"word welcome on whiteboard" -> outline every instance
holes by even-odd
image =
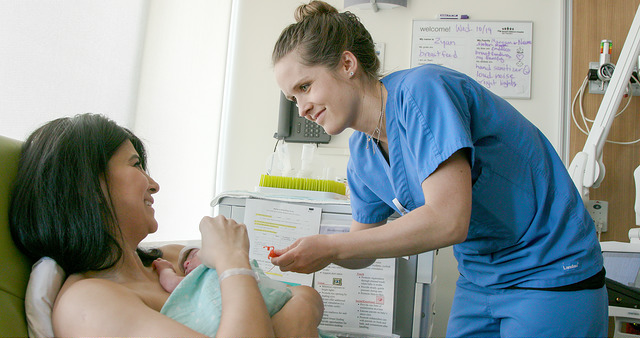
[[[413,20],[411,67],[432,63],[437,64],[463,72],[471,77],[499,96],[506,98],[530,98],[531,78],[532,32],[532,22],[487,22],[460,20],[447,21],[439,20]]]

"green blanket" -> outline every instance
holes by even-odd
[[[172,293],[161,310],[162,313],[184,324],[194,330],[209,336],[215,336],[219,326],[222,309],[220,287],[216,270],[200,265],[185,277]],[[254,259],[251,263],[253,269],[259,276],[258,285],[270,315],[272,316],[281,309],[284,304],[292,297],[292,293],[284,283],[273,280],[266,276]]]

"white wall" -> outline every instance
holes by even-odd
[[[155,0],[150,2],[147,36],[145,44],[134,132],[144,140],[149,152],[149,166],[151,175],[160,185],[160,191],[155,197],[154,207],[160,230],[146,238],[150,241],[164,241],[200,239],[198,225],[201,218],[213,212],[210,203],[214,196],[219,130],[231,4],[231,0],[188,0]]]
[[[148,241],[199,239],[198,224],[201,216],[213,214],[209,204],[214,195],[218,137],[226,57],[231,0],[153,0],[67,0],[51,1],[29,0],[0,0],[0,135],[23,140],[37,127],[55,118],[89,112],[102,113],[134,131],[148,145],[150,173],[161,185],[161,192],[155,196],[156,217],[160,225],[157,233],[149,236]]]
[[[89,112],[106,114],[121,124],[132,128],[136,102],[141,57],[147,11],[147,1],[113,0],[107,1],[93,0],[42,1],[38,0],[1,0],[0,5],[0,134],[23,141],[35,129],[44,123],[55,118]]]
[[[225,85],[221,79],[226,53],[230,0],[184,2],[175,0],[138,1],[114,0],[108,2],[93,0],[40,1],[36,0],[0,0],[0,128],[0,134],[23,140],[36,127],[56,117],[87,112],[104,112],[121,124],[134,129],[149,146],[151,174],[162,184],[156,205],[160,228],[152,240],[189,239],[197,238],[196,225],[201,215],[212,213],[207,203],[215,193],[231,190],[252,190],[265,170],[266,157],[272,152],[275,141],[272,137],[277,125],[278,88],[273,78],[270,56],[273,45],[281,30],[293,20],[293,12],[300,0],[261,1],[257,0],[234,0],[233,46]],[[479,2],[471,0],[448,1],[410,0],[409,7],[378,11],[352,9],[370,30],[375,40],[386,44],[385,70],[403,69],[409,66],[411,19],[433,19],[437,13],[465,13],[477,20],[528,20],[534,22],[533,68],[531,100],[510,100],[558,146],[560,130],[558,125],[561,102],[561,59],[562,3],[550,0],[536,2],[497,0]],[[346,175],[348,133],[334,137],[331,144],[320,146],[319,157],[340,176]],[[215,143],[221,108],[225,113],[221,139],[223,152],[218,159]],[[299,145],[291,145],[295,165],[299,157]],[[342,0],[330,0],[337,8],[342,9]],[[217,164],[220,173],[214,182]],[[221,95],[225,90],[224,107]]]
[[[233,44],[228,69],[224,109],[222,147],[216,189],[217,193],[232,190],[253,190],[265,170],[266,157],[273,151],[275,143],[273,135],[277,127],[278,89],[270,62],[273,46],[283,28],[294,21],[292,12],[302,1],[296,0],[262,1],[258,0],[235,0],[232,21]],[[560,153],[562,149],[561,144],[562,127],[559,123],[563,105],[562,88],[563,10],[563,2],[554,0],[529,1],[495,0],[478,1],[468,0],[437,1],[433,0],[408,0],[408,8],[374,11],[350,8],[370,31],[375,41],[386,43],[384,71],[390,71],[407,68],[410,64],[411,32],[413,19],[433,19],[440,13],[467,13],[473,20],[504,21],[533,21],[532,76],[531,99],[509,101],[543,131]],[[326,165],[334,167],[338,175],[346,177],[347,150],[349,133],[332,138],[332,142],[327,145],[320,145],[319,152]],[[290,144],[294,154],[294,165],[299,162],[300,145]],[[343,0],[330,0],[330,4],[342,11]]]

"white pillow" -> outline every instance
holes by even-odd
[[[48,257],[43,257],[33,265],[26,291],[25,302],[25,309],[27,318],[29,337],[54,337],[51,318],[52,308],[58,293],[66,277],[62,268],[52,259]]]

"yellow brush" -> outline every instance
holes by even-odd
[[[291,189],[301,190],[316,191],[336,193],[342,195],[346,195],[346,185],[340,182],[328,180],[289,177],[266,175],[262,175],[259,184],[260,187]]]

